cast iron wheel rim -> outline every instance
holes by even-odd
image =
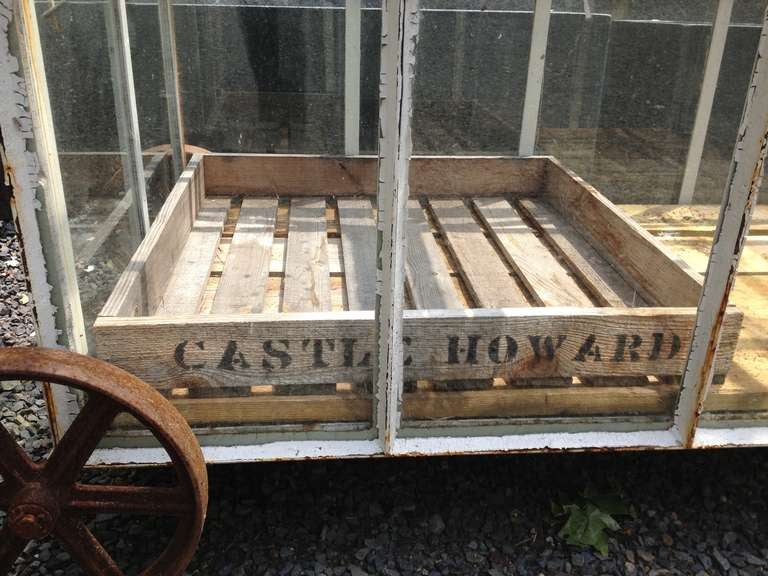
[[[34,348],[0,349],[0,380],[33,380],[67,385],[88,392],[88,402],[44,463],[33,463],[4,427],[0,424],[0,509],[7,512],[6,520],[0,532],[0,576],[6,576],[29,541],[50,535],[60,541],[88,575],[123,576],[122,571],[80,518],[83,513],[108,513],[168,516],[177,518],[176,529],[169,543],[158,559],[141,572],[141,576],[179,576],[190,562],[202,532],[208,500],[207,472],[201,449],[186,421],[170,403],[146,383],[118,368],[97,359],[61,350]],[[170,456],[177,479],[177,485],[171,488],[79,484],[77,479],[81,470],[114,419],[119,413],[128,413],[137,419],[154,435]]]

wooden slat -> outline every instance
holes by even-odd
[[[227,194],[298,196],[327,196],[330,192],[337,196],[376,195],[378,158],[374,157],[330,157],[306,155],[244,154],[210,154],[205,157],[207,194]],[[415,195],[448,196],[517,194],[524,195],[537,195],[542,188],[547,157],[516,158],[512,157],[464,156],[413,156],[410,162],[410,191]]]
[[[550,307],[459,310],[405,310],[402,336],[409,339],[405,349],[405,379],[541,378],[567,376],[595,376],[678,375],[682,372],[695,318],[694,308],[598,308],[582,309]],[[374,311],[354,311],[302,314],[203,315],[171,317],[99,318],[94,326],[100,357],[121,367],[160,388],[188,387],[190,379],[216,387],[261,384],[301,384],[321,382],[364,382],[370,379],[370,365],[364,357],[374,352]],[[741,325],[741,314],[729,308],[725,318],[725,330],[717,354],[717,374],[728,371]],[[654,354],[656,335],[660,334],[660,349]],[[547,337],[553,350],[551,361],[547,354]],[[635,334],[643,341],[636,345]],[[680,343],[673,351],[672,342]]]
[[[173,405],[185,418],[191,426],[212,425],[226,426],[231,425],[277,423],[316,423],[339,422],[359,422],[370,421],[372,416],[372,403],[370,399],[356,394],[345,393],[334,395],[279,396],[264,394],[233,398],[220,397],[216,398],[194,398],[172,399]],[[136,420],[127,415],[121,415],[114,421],[117,428],[130,428],[138,426]]]
[[[149,232],[138,248],[116,285],[100,314],[106,317],[124,317],[147,314],[155,309],[163,295],[170,279],[169,271],[173,269],[183,249],[196,214],[198,203],[197,193],[201,187],[198,183],[201,178],[202,155],[194,155],[181,177],[171,192],[157,216]]]
[[[575,306],[584,307],[593,305],[592,301],[548,248],[532,231],[514,207],[504,198],[474,199],[474,204],[492,236],[500,247],[506,258],[540,306]]]
[[[245,198],[242,204],[237,225],[229,249],[223,271],[213,303],[212,313],[236,313],[259,312],[263,310],[267,279],[271,261],[277,203],[277,198]]]
[[[644,298],[663,306],[697,306],[702,286],[702,278],[674,256],[670,250],[621,211],[598,191],[553,159],[547,167],[547,196],[553,207],[587,237],[592,245],[622,272],[628,274],[627,279],[641,291]]]
[[[671,414],[679,387],[672,385],[658,385],[653,387],[567,388],[497,388],[479,391],[419,391],[404,394],[403,414],[406,420],[436,420],[453,419],[550,417],[567,416],[629,415],[634,414],[652,415]],[[274,396],[261,394],[240,398],[172,399],[173,404],[192,426],[285,423],[361,422],[370,420],[372,404],[367,398],[354,394],[303,396]],[[712,393],[707,401],[707,408],[715,410],[768,410],[768,395],[718,389]],[[119,428],[130,428],[138,425],[132,418],[121,414],[114,423]]]
[[[492,308],[501,307],[528,307],[529,303],[497,252],[486,238],[481,228],[470,211],[461,200],[431,200],[430,205],[448,245],[460,268],[468,289],[479,306]]]
[[[290,209],[285,278],[282,312],[326,311],[331,309],[330,287],[328,263],[326,222],[324,198],[292,199]]]
[[[609,416],[635,414],[667,414],[671,415],[678,390],[676,386],[665,385],[650,387],[571,388],[565,387],[546,388],[494,389],[482,391],[418,392],[404,395],[403,417],[408,420],[424,420],[468,418],[539,417],[574,416]]]
[[[645,306],[645,302],[631,285],[608,263],[600,255],[568,222],[541,200],[525,199],[519,201],[520,208],[564,258],[571,263],[571,269],[591,291],[600,304],[604,306]]]
[[[371,202],[369,198],[353,199],[339,198],[337,202],[339,219],[341,228],[341,245],[344,268],[348,310],[373,310],[375,305],[376,281],[376,245],[377,239],[375,222],[373,215]]]
[[[464,307],[454,285],[444,256],[433,235],[423,210],[417,200],[409,198],[408,207],[406,278],[413,303],[419,309],[459,309]]]
[[[172,272],[168,286],[154,314],[161,315],[196,314],[198,311],[226,218],[229,202],[221,199],[203,201],[182,252]]]

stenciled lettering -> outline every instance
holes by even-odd
[[[537,335],[535,336],[529,336],[528,338],[534,353],[535,359],[540,359],[544,357],[549,360],[554,359],[556,352],[566,340],[566,335],[558,335],[556,341],[553,340],[552,336],[547,336],[544,338],[543,353],[541,344],[542,336]]]
[[[290,342],[286,339],[276,340],[278,341],[268,340],[264,341],[263,346],[264,353],[273,358],[279,359],[281,369],[287,368],[292,362],[292,358],[288,351],[290,347]],[[267,358],[262,359],[262,367],[269,371],[273,370],[275,367],[273,363]],[[274,347],[276,343],[281,345],[284,349],[278,349]]]
[[[463,363],[468,364],[478,364],[478,359],[477,352],[479,339],[481,339],[481,335],[468,335],[467,348],[460,348],[460,336],[448,336],[448,364],[458,364],[463,362],[460,359],[459,355],[466,352],[466,356]]]
[[[518,346],[516,340],[509,336],[502,337],[500,336],[491,340],[488,347],[488,356],[490,360],[496,364],[509,363],[513,361],[517,354],[518,350]],[[504,351],[503,355],[501,354],[502,340],[504,343]]]
[[[355,366],[355,345],[356,345],[358,339],[352,338],[342,338],[343,366],[347,368],[351,368]],[[357,362],[356,366],[361,367],[366,367],[370,366],[371,358],[371,353],[366,350],[361,360]]]
[[[177,345],[174,352],[174,359],[177,365],[184,370],[197,369],[201,369],[205,367],[205,362],[196,364],[188,365],[185,362],[186,348],[188,344],[189,340],[185,340]],[[199,341],[194,344],[201,350],[205,350],[203,341]]]
[[[612,360],[615,362],[623,362],[625,359],[626,352],[629,352],[629,360],[634,363],[640,359],[640,355],[637,349],[642,345],[643,340],[640,336],[635,334],[631,336],[631,343],[627,344],[628,336],[629,335],[624,334],[616,336],[616,346],[614,355]]]
[[[596,343],[596,335],[589,335],[585,340],[574,358],[574,361],[585,362],[589,356],[592,356],[594,361],[598,362],[602,360],[601,356],[600,347]]]
[[[243,354],[239,351],[237,342],[233,340],[229,340],[223,355],[217,367],[220,369],[234,371],[236,366],[244,370],[250,368],[250,365]]]

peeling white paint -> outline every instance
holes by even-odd
[[[254,445],[230,446],[203,446],[202,449],[206,463],[225,463],[332,458],[346,458],[369,457],[383,454],[378,440],[334,441],[283,441]],[[163,448],[109,448],[96,450],[89,460],[88,465],[152,465],[169,463],[170,459]]]
[[[87,348],[72,251],[56,146],[37,30],[34,7],[28,0],[19,0],[14,11],[10,0],[0,0],[0,128],[4,141],[3,159],[7,169],[5,177],[13,188],[17,218],[20,227],[27,273],[35,305],[39,345],[50,347],[65,345],[78,352],[85,352]],[[65,388],[55,385],[52,391],[56,406],[51,412],[59,429],[67,426],[78,409],[76,397]],[[22,77],[19,62],[10,52],[9,35],[16,30],[26,77]]]
[[[457,438],[451,437],[416,438],[403,438],[396,441],[392,451],[393,455],[442,455],[480,453],[496,453],[530,451],[569,450],[588,450],[620,448],[624,449],[669,448],[676,448],[680,446],[674,434],[670,430],[662,431],[551,433],[511,435],[505,436],[484,436]]]
[[[58,332],[55,326],[56,307],[51,303],[51,287],[47,282],[47,276],[36,212],[41,207],[36,197],[38,185],[38,162],[36,153],[28,149],[28,143],[33,137],[31,116],[28,108],[26,84],[21,76],[17,58],[10,53],[9,41],[10,25],[13,18],[11,0],[0,0],[0,128],[4,141],[4,149],[0,149],[6,171],[3,176],[6,184],[10,184],[14,192],[16,212],[23,236],[27,272],[34,298],[40,343],[45,346],[56,346],[58,342]]]
[[[675,422],[685,446],[693,445],[697,425],[714,371],[714,357],[720,338],[727,302],[736,277],[739,261],[747,235],[762,178],[768,138],[768,58],[768,10],[766,12],[752,75],[722,204],[699,304],[695,328],[675,415]]]
[[[719,428],[711,428],[699,427],[696,432],[695,438],[692,447],[697,448],[718,448],[740,446],[768,446],[768,427],[745,427],[725,429]]]
[[[377,290],[377,375],[375,379],[377,400],[377,424],[384,451],[389,452],[396,436],[400,421],[403,367],[402,321],[403,317],[407,204],[409,193],[409,165],[411,150],[412,95],[418,33],[419,12],[417,0],[385,0],[382,6],[381,74],[380,79],[380,115],[378,209],[379,248]]]

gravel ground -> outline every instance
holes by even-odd
[[[768,478],[768,450],[731,450],[703,452],[564,454],[383,460],[295,462],[211,467],[211,502],[204,536],[188,574],[226,576],[268,574],[273,576],[458,575],[691,575],[768,575],[768,506],[765,495]],[[557,534],[564,520],[552,512],[552,504],[571,504],[591,484],[604,493],[618,491],[632,515],[620,518],[620,530],[611,534],[607,556],[565,543]],[[164,546],[170,527],[165,521],[104,515],[93,520],[92,529],[129,573],[135,573]],[[28,304],[21,303],[26,292],[14,237],[0,234],[0,333],[3,345],[28,345],[34,338]],[[19,435],[24,446],[38,457],[50,448],[47,419],[37,387],[24,383],[0,391],[0,421]],[[80,574],[55,542],[32,543],[17,566],[17,575]],[[168,471],[107,471],[89,473],[88,482],[163,483]]]

